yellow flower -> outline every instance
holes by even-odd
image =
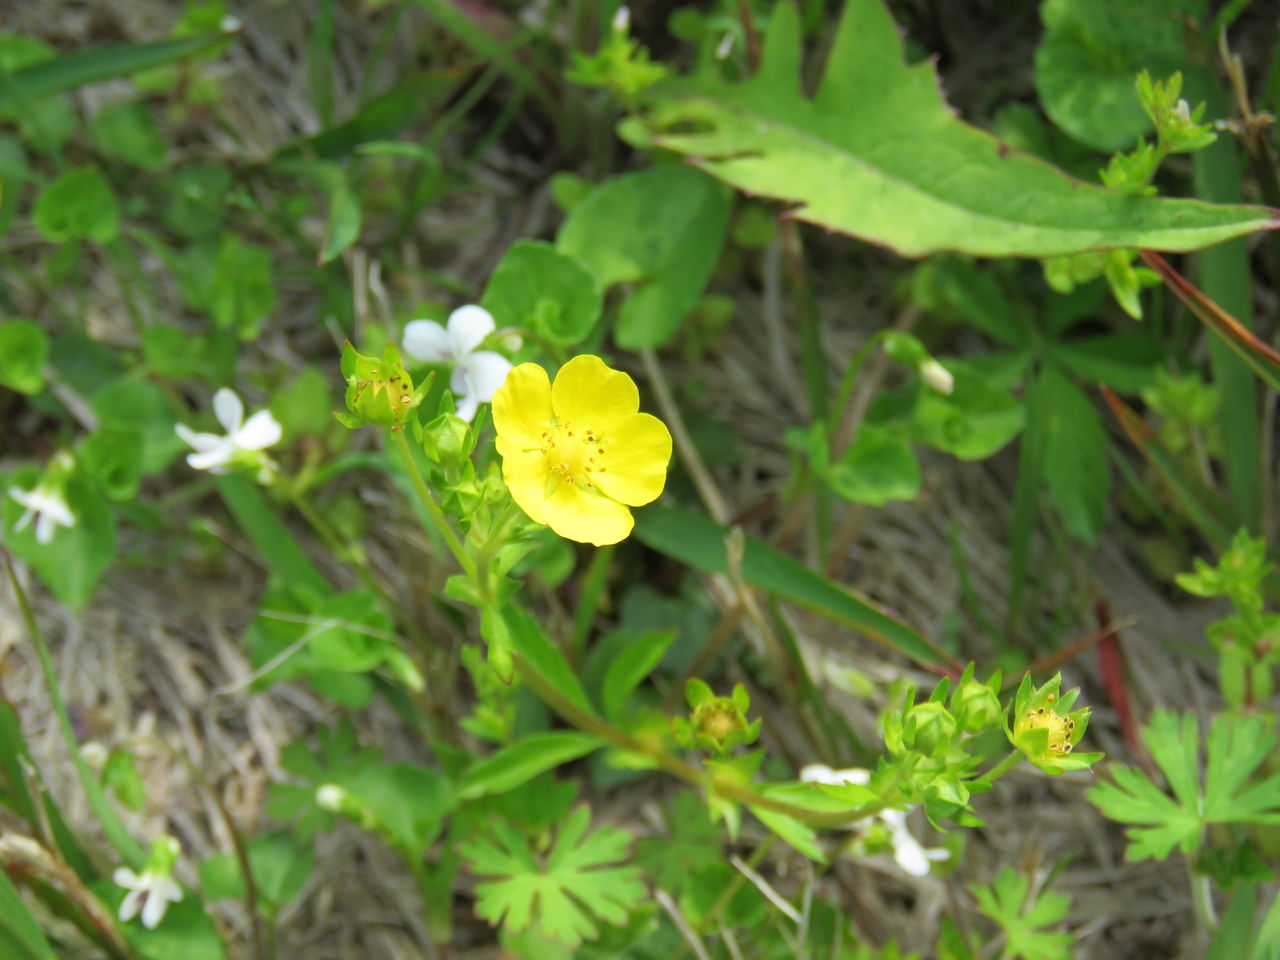
[[[640,411],[637,387],[627,374],[609,368],[595,355],[578,355],[563,365],[552,384],[542,366],[530,362],[515,367],[493,397],[492,410],[504,477],[515,501],[533,521],[546,524],[564,538],[600,546],[619,542],[629,534],[634,524],[629,507],[649,503],[661,494],[672,449],[671,436],[662,421]]]

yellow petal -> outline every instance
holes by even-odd
[[[639,396],[635,383],[627,374],[607,367],[600,358],[593,355],[578,355],[567,362],[561,367],[551,388],[551,403],[558,421],[567,421],[602,431],[624,416],[634,414],[639,408]]]
[[[570,483],[563,483],[550,498],[543,501],[544,520],[556,533],[567,539],[600,546],[616,543],[628,536],[633,526],[633,519],[627,507],[607,497],[589,491],[585,491]]]
[[[542,432],[548,429],[552,414],[552,403],[550,382],[546,371],[536,363],[524,363],[513,368],[502,385],[493,395],[492,411],[495,428],[499,436],[507,441],[511,449],[522,449],[536,448],[542,445]]]
[[[528,453],[499,434],[496,443],[497,450],[502,457],[503,477],[517,505],[536,523],[547,523],[545,516],[546,495],[545,490],[548,473],[545,457],[538,451]]]
[[[609,497],[627,505],[638,506],[651,502],[662,493],[672,452],[672,439],[667,427],[657,418],[645,413],[634,413],[615,423],[608,431],[604,454],[596,456],[596,468],[591,477],[601,491]]]

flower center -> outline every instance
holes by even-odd
[[[566,420],[552,423],[541,435],[540,453],[545,457],[548,472],[547,491],[549,496],[561,484],[574,484],[583,490],[594,490],[593,474],[606,473],[606,468],[600,465],[607,448],[606,441],[592,427]]]
[[[1019,730],[1042,729],[1048,730],[1048,748],[1051,752],[1065,754],[1071,752],[1073,747],[1070,739],[1074,731],[1075,721],[1069,717],[1063,717],[1041,706],[1038,710],[1027,710],[1025,715],[1017,721],[1016,725]]]

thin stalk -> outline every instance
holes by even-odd
[[[601,599],[605,591],[615,547],[611,545],[597,549],[592,556],[582,583],[581,595],[575,611],[571,647],[574,662],[581,663],[587,640],[600,607]]]
[[[464,572],[474,580],[476,576],[476,568],[474,562],[465,549],[435,500],[414,458],[403,430],[392,430],[392,441],[399,451],[411,481],[421,504],[431,520],[431,524],[439,534]]]
[[[703,789],[710,795],[719,795],[745,805],[770,810],[816,826],[838,826],[851,820],[873,815],[884,809],[884,804],[879,802],[848,811],[820,812],[763,795],[741,784],[718,777],[714,772],[690,764],[668,752],[652,739],[634,736],[585,711],[564,697],[550,684],[518,653],[515,658],[516,667],[529,687],[554,710],[581,730],[595,735],[626,751],[645,755],[667,772]]]
[[[978,788],[988,785],[1018,764],[1023,756],[1021,750],[1013,750],[1005,759],[989,770],[982,776],[968,785],[971,792],[976,792]]]

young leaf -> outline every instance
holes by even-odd
[[[480,304],[493,315],[499,327],[528,327],[555,344],[569,346],[582,342],[594,327],[602,309],[601,295],[595,277],[578,260],[542,241],[521,240],[509,249],[492,273]]]
[[[532,734],[486,758],[480,760],[468,769],[459,781],[455,794],[458,799],[465,800],[508,791],[532,779],[542,773],[587,754],[603,745],[600,739],[590,734],[569,731],[552,731]]]
[[[570,947],[598,936],[597,919],[614,925],[624,922],[629,911],[647,895],[638,867],[610,865],[626,858],[630,837],[626,832],[606,826],[586,836],[591,816],[587,807],[579,807],[565,820],[549,853],[543,858],[537,858],[522,835],[504,819],[493,820],[493,837],[480,837],[458,846],[474,873],[494,879],[477,883],[477,913],[492,924],[501,923],[508,934],[520,933],[537,922],[544,936]]]
[[[789,216],[889,247],[906,256],[918,257],[946,249],[984,256],[1046,257],[1094,249],[1144,247],[1166,250],[1192,250],[1277,224],[1269,212],[1260,207],[1216,206],[1195,201],[1126,196],[1081,182],[957,119],[943,98],[932,63],[909,65],[903,60],[903,39],[880,0],[851,0],[846,4],[821,81],[812,99],[801,93],[801,24],[798,4],[781,2],[773,7],[759,72],[743,82],[729,83],[712,74],[656,86],[635,129],[638,139],[684,154],[693,164],[749,194],[774,198],[794,205]]]
[[[921,481],[920,466],[909,443],[889,430],[872,424],[864,424],[858,431],[853,441],[844,451],[839,461],[830,468],[826,479],[830,487],[847,500],[879,507],[892,500],[912,500],[918,495]]]
[[[49,338],[43,329],[31,321],[21,320],[0,323],[0,385],[25,394],[36,394],[44,387],[44,368],[48,360],[49,350]]]
[[[104,243],[116,237],[119,226],[119,216],[116,196],[102,174],[95,167],[81,167],[64,174],[42,189],[36,201],[33,215],[36,226],[45,239],[54,242],[63,242],[75,239],[86,239]]]

